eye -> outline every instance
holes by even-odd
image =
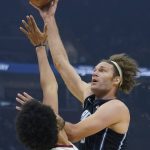
[[[104,72],[105,71],[102,67],[101,69],[100,67],[99,72]]]

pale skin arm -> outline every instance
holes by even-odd
[[[45,46],[40,46],[36,48],[36,50],[38,61],[40,73],[40,81],[43,93],[43,104],[48,105],[52,107],[56,114],[58,114],[58,94],[57,96],[58,87],[56,79],[50,66],[49,65],[45,48]],[[47,30],[46,26],[43,32],[41,32],[37,26],[33,17],[34,16],[27,16],[27,23],[24,19],[23,22],[24,28],[21,27],[20,30],[27,36],[30,41],[34,46],[39,45],[43,45],[46,41],[47,34]]]
[[[37,48],[36,49],[36,50],[38,61],[40,73],[40,80],[41,86],[43,93],[43,104],[48,105],[52,107],[56,114],[58,114],[58,96],[57,91],[58,93],[58,87],[57,82],[52,70],[51,69],[51,68],[48,61],[47,56],[45,49],[45,47],[39,47]]]
[[[59,34],[59,32],[56,24],[55,17],[54,17],[57,6],[58,0],[54,0],[54,1],[47,11],[43,11],[41,10],[32,5],[34,7],[39,11],[44,21],[48,28],[48,42],[53,60],[54,63],[58,71],[61,75],[67,87],[74,96],[83,103],[84,99],[91,94],[90,85],[83,81],[79,75],[77,73],[73,67],[70,63],[65,49]]]
[[[94,134],[100,131],[113,125],[121,124],[123,120],[125,117],[127,118],[125,123],[123,123],[127,126],[128,126],[129,120],[129,118],[125,116],[129,116],[127,108],[126,110],[123,105],[119,103],[115,103],[109,102],[106,104],[105,104],[99,108],[98,109],[95,113],[83,120],[76,124],[66,123],[65,128],[66,134],[67,132],[68,137],[71,142],[76,142],[84,138]],[[122,124],[122,128],[120,129],[121,128],[116,129],[116,132],[118,132],[122,133],[127,131],[127,130]],[[114,105],[113,107],[111,106]]]

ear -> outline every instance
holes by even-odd
[[[114,85],[118,86],[120,84],[121,80],[122,79],[118,76],[114,77]]]

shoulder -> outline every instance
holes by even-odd
[[[107,107],[105,108],[110,107],[114,109],[125,110],[127,111],[128,110],[129,112],[128,108],[125,103],[118,99],[113,99],[115,100],[110,100],[110,101],[104,104],[104,106]]]
[[[125,111],[128,112],[129,112],[129,110],[126,104],[120,100],[119,99],[115,99],[109,102],[111,102],[110,105],[112,103],[115,108],[121,110],[125,112]]]
[[[117,99],[113,99],[115,100],[109,100],[111,101],[107,102],[100,107],[98,108],[96,112],[98,113],[102,113],[106,115],[103,116],[107,115],[110,116],[114,116],[118,117],[119,120],[120,116],[122,118],[124,116],[130,116],[129,110],[127,106],[121,101]]]

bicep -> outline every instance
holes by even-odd
[[[112,108],[106,105],[106,106],[103,107],[98,109],[95,113],[85,119],[74,125],[74,131],[72,131],[72,138],[74,142],[81,140],[83,138],[87,137],[96,133],[112,125],[113,124],[118,122],[119,121],[119,117],[118,116],[119,110],[118,110],[114,107]]]
[[[67,87],[72,94],[79,100],[83,103],[84,99],[89,95],[90,95],[89,93],[90,89],[90,85],[82,80],[78,73],[76,71],[71,64],[66,61],[63,61],[62,64],[63,65],[57,66],[57,68],[63,79]]]

